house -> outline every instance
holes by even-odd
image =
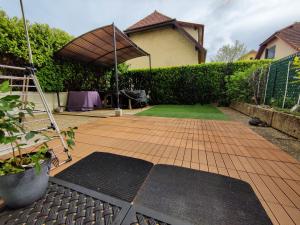
[[[253,50],[252,50],[247,53],[243,55],[238,59],[240,60],[254,60],[257,54],[257,51]]]
[[[128,35],[131,40],[151,55],[151,59],[152,67],[163,67],[178,66],[202,63],[205,62],[206,52],[205,48],[203,47],[204,25],[201,24],[185,22],[176,20],[164,15],[157,11],[155,11],[149,15],[126,29],[124,32]],[[141,57],[127,61],[131,68],[145,68],[149,67],[149,62],[148,57]]]
[[[276,32],[267,39],[262,43],[260,45],[258,52],[256,56],[256,59],[279,59],[290,55],[300,51],[300,22],[297,22]]]

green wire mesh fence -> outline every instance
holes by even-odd
[[[289,56],[274,62],[269,66],[269,71],[267,75],[266,83],[264,89],[265,95],[262,103],[283,108],[290,108],[297,103],[300,93],[300,83],[295,83],[296,79],[296,70],[293,64],[293,60],[295,56],[300,56],[300,52]]]

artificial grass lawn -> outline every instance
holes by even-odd
[[[156,105],[149,109],[136,114],[136,115],[143,116],[151,116],[164,117],[185,118],[208,119],[215,120],[228,120],[229,118],[218,109],[215,107],[211,105],[203,105],[197,104],[195,105]]]

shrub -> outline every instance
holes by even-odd
[[[295,56],[293,60],[293,61],[292,65],[295,70],[296,74],[294,83],[300,83],[300,60],[299,56]]]
[[[133,84],[135,89],[145,89],[147,93],[150,93],[151,101],[152,104],[188,104],[217,102],[221,103],[228,102],[233,98],[233,92],[231,92],[232,95],[228,97],[226,82],[232,82],[227,78],[236,73],[245,71],[254,65],[261,66],[269,62],[268,60],[257,60],[253,61],[240,61],[232,63],[208,63],[196,65],[178,67],[160,68],[156,68],[151,70],[147,69],[130,70],[120,76],[120,88],[129,89],[129,84]],[[234,82],[237,82],[234,77]]]
[[[279,109],[277,108],[282,108],[282,104],[283,104],[284,97],[283,96],[279,98],[272,98],[270,102],[270,106],[272,106],[274,108]],[[295,104],[295,100],[293,98],[287,97],[286,97],[285,101],[284,108],[289,109],[291,109]]]
[[[99,88],[99,76],[95,75],[95,69],[90,67],[88,68],[78,63],[73,63],[70,61],[64,61],[55,59],[54,54],[57,51],[72,39],[74,38],[64,31],[54,28],[49,27],[47,24],[39,24],[37,23],[31,24],[27,21],[29,30],[30,42],[31,42],[34,64],[37,69],[37,75],[44,91],[86,90],[90,90]],[[7,63],[5,59],[10,58],[9,63],[20,66],[24,66],[24,62],[28,61],[28,52],[22,20],[15,17],[11,18],[7,16],[5,12],[0,10],[0,63]]]
[[[264,77],[267,73],[266,67],[262,67],[262,64],[256,64],[243,71],[236,71],[233,75],[228,77],[226,84],[227,90],[227,94],[228,98],[232,101],[237,101],[250,102],[254,100],[256,104],[259,104],[262,97],[263,91],[265,84],[266,77]],[[258,91],[260,88],[260,92]]]

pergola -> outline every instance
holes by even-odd
[[[110,68],[114,66],[116,82],[117,102],[117,106],[119,110],[119,93],[118,78],[117,65],[131,59],[143,56],[149,56],[149,67],[151,68],[151,55],[139,47],[129,39],[127,35],[126,35],[113,24],[101,27],[88,32],[74,39],[67,44],[56,53],[57,56],[68,59],[80,62],[84,64],[93,66],[100,67]]]

